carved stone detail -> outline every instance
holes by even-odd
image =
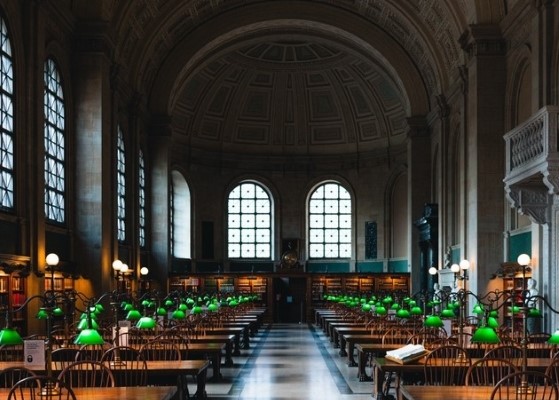
[[[531,221],[541,225],[550,223],[550,213],[553,202],[553,197],[544,185],[539,186],[533,185],[526,185],[522,186],[510,186],[506,187],[507,197],[509,201],[520,213],[529,217]]]

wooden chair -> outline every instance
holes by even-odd
[[[52,377],[42,376],[32,376],[20,380],[12,387],[8,395],[8,400],[40,400],[44,399],[55,400],[76,400],[76,397],[72,389],[64,382]],[[48,387],[56,388],[56,391],[51,392],[48,396],[42,395],[42,390],[47,390]]]
[[[489,349],[484,356],[484,358],[495,358],[504,359],[512,362],[515,366],[520,367],[522,360],[522,350],[519,346],[513,345],[501,345],[496,347]]]
[[[506,376],[501,379],[493,390],[490,400],[557,400],[559,396],[557,387],[554,383],[553,379],[544,373],[536,371],[526,371],[513,373]]]
[[[70,364],[74,362],[79,351],[79,349],[75,348],[60,347],[52,351],[51,358],[52,356],[53,368],[54,370],[61,371],[65,368]]]
[[[22,367],[17,367],[13,366],[15,367],[10,367],[0,370],[0,388],[10,388],[14,386],[16,382],[25,378],[30,377],[35,377],[36,373],[28,368]]]
[[[546,369],[545,374],[551,377],[555,382],[559,382],[559,352],[552,357],[548,366]]]
[[[468,354],[464,348],[454,345],[446,345],[434,349],[425,357],[424,372],[424,383],[427,385],[464,385],[466,372],[471,364],[471,360]]]
[[[82,345],[78,350],[74,358],[74,361],[89,360],[96,361],[100,361],[103,355],[111,346],[107,343],[100,345]]]
[[[465,378],[465,386],[495,386],[504,377],[512,373],[519,372],[519,370],[511,361],[495,358],[483,358],[475,361],[467,370]]]
[[[62,370],[58,377],[59,380],[64,381],[69,387],[111,387],[115,386],[114,376],[108,366],[98,361],[86,360],[77,361],[70,364]]]
[[[140,347],[140,352],[146,361],[157,360],[181,360],[181,351],[178,345],[170,341],[160,339],[156,339],[146,343]]]
[[[107,350],[103,355],[100,362],[106,363],[113,373],[116,386],[145,386],[147,382],[147,364],[139,350],[126,346],[116,346]]]

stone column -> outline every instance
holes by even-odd
[[[112,262],[116,257],[114,178],[114,151],[116,138],[113,120],[113,97],[110,85],[111,67],[109,56],[112,52],[112,44],[107,33],[107,26],[103,24],[90,24],[82,23],[77,37],[73,76],[73,83],[76,118],[75,152],[76,156],[76,219],[77,269],[82,276],[91,280],[92,287],[79,287],[84,291],[91,291],[97,294],[114,289],[112,274]]]
[[[412,117],[407,120],[409,126],[407,147],[408,167],[408,215],[411,222],[417,221],[422,218],[425,205],[430,202],[431,196],[431,187],[430,183],[431,167],[430,134],[425,118],[421,117]],[[411,269],[411,294],[423,289],[431,289],[426,287],[427,283],[426,277],[421,267],[420,232],[410,223],[408,227],[409,249],[407,253],[411,255],[409,261]]]
[[[465,129],[466,139],[465,177],[466,195],[465,215],[463,220],[464,234],[461,257],[469,260],[471,265],[469,289],[477,293],[486,293],[490,275],[500,266],[503,255],[503,246],[502,231],[504,224],[504,195],[503,191],[504,149],[503,137],[504,131],[504,99],[506,74],[505,67],[505,53],[506,45],[498,26],[486,25],[474,25],[461,37],[461,44],[467,55],[467,71],[468,93],[467,116]]]

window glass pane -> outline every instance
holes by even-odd
[[[309,228],[309,258],[351,258],[351,239],[352,235],[351,224],[352,219],[351,202],[351,198],[349,192],[339,184],[334,182],[328,182],[317,187],[313,193],[311,193],[308,206],[309,216],[308,224]]]
[[[146,241],[146,233],[145,206],[146,208],[145,199],[145,162],[143,153],[140,149],[138,159],[138,239],[140,247],[145,247]]]
[[[65,114],[64,110],[65,104],[62,87],[62,82],[56,65],[53,59],[49,59],[45,62],[44,69],[44,81],[45,85],[44,100],[44,137],[45,159],[44,166],[45,188],[44,200],[45,214],[46,219],[54,222],[61,223],[65,223]]]
[[[259,258],[270,259],[272,255],[272,203],[271,198],[266,189],[257,183],[248,181],[242,183],[237,186],[230,192],[228,200],[228,228],[229,232],[228,255],[231,258]]]
[[[119,242],[124,242],[126,239],[126,189],[125,174],[126,170],[125,149],[123,133],[119,125],[117,129],[117,188],[116,192],[117,196],[117,238]]]

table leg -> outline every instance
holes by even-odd
[[[347,349],[348,361],[348,366],[353,367],[357,366],[357,363],[354,358],[354,348],[355,348],[353,340],[347,343],[348,351]]]
[[[339,344],[340,346],[339,355],[343,357],[347,356],[347,353],[345,349],[346,342],[344,337],[343,335],[339,335]]]
[[[371,381],[372,379],[371,377],[367,375],[366,370],[366,364],[368,356],[368,353],[367,353],[363,351],[358,351],[358,375],[359,381],[363,382],[367,381]]]
[[[232,342],[230,341],[229,340],[226,344],[226,355],[224,365],[228,367],[232,367],[234,364],[232,357]]]
[[[250,347],[250,342],[249,327],[246,327],[243,331],[243,349],[249,349]]]
[[[207,369],[202,370],[197,376],[197,389],[195,394],[195,398],[198,399],[207,399],[207,395],[205,387],[206,385]]]
[[[240,349],[240,333],[238,333],[235,335],[234,344],[234,350],[233,355],[238,356],[242,355],[241,354]]]
[[[220,353],[216,353],[214,358],[212,360],[212,368],[213,372],[211,380],[212,382],[216,382],[221,380],[222,379],[222,375],[220,371],[221,363],[221,355]]]

